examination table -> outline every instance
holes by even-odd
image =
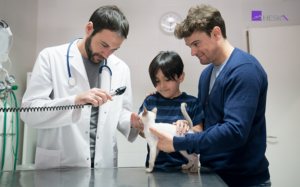
[[[206,167],[199,167],[199,173],[191,173],[187,170],[182,170],[181,167],[167,168],[161,169],[155,168],[152,173],[146,173],[145,168],[143,167],[117,168],[103,168],[99,169],[83,168],[54,169],[48,170],[40,170],[26,169],[17,167],[22,170],[0,172],[0,186],[3,187],[95,187],[101,186],[106,187],[178,187],[200,186],[203,187],[227,187],[226,183],[210,168]]]

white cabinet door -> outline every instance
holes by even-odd
[[[275,136],[278,138],[268,138],[266,155],[270,163],[269,167],[271,176],[272,187],[293,186],[299,186],[299,182],[300,154],[300,71],[300,26],[288,26],[286,27],[258,28],[249,29],[249,35],[250,53],[257,58],[264,68],[268,76],[268,80],[269,84],[267,98],[266,118],[267,126],[267,135],[271,136]]]

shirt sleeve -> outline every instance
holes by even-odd
[[[145,106],[148,110],[148,105],[147,104],[148,98],[146,98],[139,109],[138,114],[140,114],[143,110],[143,106]]]
[[[224,91],[222,94],[224,98],[224,112],[223,123],[219,123],[212,126],[204,131],[193,134],[188,134],[184,137],[173,137],[173,145],[176,151],[187,150],[189,154],[194,153],[206,155],[211,155],[223,153],[232,150],[236,149],[242,146],[246,143],[251,130],[253,121],[257,108],[264,80],[261,73],[255,65],[251,64],[245,64],[233,70],[230,73],[224,83]]]
[[[134,142],[138,136],[139,131],[133,128],[131,128],[131,118],[133,105],[132,100],[132,94],[130,74],[130,69],[126,66],[124,66],[123,69],[123,73],[124,73],[122,77],[124,81],[123,83],[125,84],[126,88],[126,92],[124,92],[123,96],[122,107],[117,126],[117,129],[126,137],[129,142]]]

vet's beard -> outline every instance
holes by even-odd
[[[92,36],[89,36],[86,40],[85,45],[85,49],[88,57],[88,61],[89,59],[92,63],[97,64],[101,63],[105,58],[101,55],[98,53],[94,53],[92,50],[91,46],[91,42]],[[99,57],[99,61],[98,59],[96,62],[95,57]]]

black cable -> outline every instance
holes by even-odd
[[[27,107],[21,108],[23,107],[17,108],[0,108],[0,112],[31,112],[48,111],[53,111],[64,110],[84,108],[84,107],[85,106],[81,104],[82,105],[72,105],[60,106],[42,107]],[[122,86],[110,94],[112,96],[118,95],[122,95],[125,91],[126,90],[126,86]],[[86,105],[93,105],[90,103],[84,105]],[[2,19],[1,21],[2,21],[5,23]]]
[[[0,108],[0,112],[31,112],[48,111],[53,111],[74,109],[84,108],[84,105],[67,105],[65,106],[60,106],[44,107],[28,107],[12,108]]]

